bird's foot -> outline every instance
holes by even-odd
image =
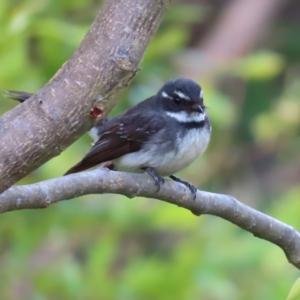
[[[172,175],[168,177],[172,178],[171,179],[177,182],[181,183],[187,187],[191,192],[193,196],[193,200],[195,200],[197,192],[197,188],[193,185],[185,181],[184,181],[177,177],[173,175]]]
[[[158,189],[157,192],[159,191],[161,187],[164,182],[164,180],[154,169],[150,167],[145,167],[147,168],[143,168],[144,171],[153,178],[154,182]]]

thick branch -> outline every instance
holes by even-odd
[[[102,112],[97,120],[105,117],[115,104],[120,94],[136,73],[137,67],[150,40],[157,28],[168,5],[171,0],[154,1],[150,0],[107,0],[78,49],[49,82],[31,98],[0,117],[0,193],[51,158],[60,153],[90,128],[96,120],[90,116],[90,110],[95,107],[100,108]]]
[[[156,188],[151,178],[145,174],[132,174],[120,172],[110,171],[104,168],[98,168],[91,171],[79,173],[34,184],[25,186],[13,186],[0,195],[0,213],[15,210],[30,208],[43,208],[62,200],[89,194],[116,193],[132,197],[141,196],[151,198],[155,198],[183,207],[192,211],[195,215],[208,214],[218,216],[231,222],[259,237],[277,245],[283,249],[289,262],[300,269],[300,235],[294,228],[249,207],[230,196],[206,192],[198,190],[196,199],[192,200],[190,192],[186,187],[178,183],[171,181],[166,181],[159,192],[156,192]]]

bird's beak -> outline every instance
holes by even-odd
[[[204,113],[204,107],[200,105],[196,104],[198,105],[193,105],[192,108],[193,111],[201,113]]]

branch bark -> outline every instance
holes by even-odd
[[[157,28],[167,7],[171,0],[154,1],[150,0],[107,0],[81,44],[72,56],[46,85],[27,101],[9,111],[0,118],[0,193],[6,189],[51,158],[58,155],[72,143],[93,126],[95,122],[105,117],[115,104],[119,96],[137,72],[137,67],[150,40]],[[97,118],[90,116],[90,111],[96,107],[100,109]]]
[[[30,185],[20,186],[13,186],[0,195],[0,213],[23,209],[44,208],[54,203],[64,200],[89,194],[95,194],[112,193],[121,194],[131,198],[137,196],[141,196],[149,198],[155,198],[188,209],[196,215],[207,214],[214,215],[225,219],[258,237],[268,241],[277,245],[283,250],[289,262],[300,270],[300,234],[294,228],[258,211],[257,211],[238,201],[231,196],[206,192],[198,190],[197,195],[195,200],[193,200],[189,190],[184,186],[178,183],[167,180],[158,193],[151,177],[145,174],[131,174],[122,172],[110,171],[104,168],[98,168],[91,171],[83,172],[49,180]]]

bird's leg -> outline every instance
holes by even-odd
[[[153,168],[149,167],[144,167],[146,168],[142,168],[146,173],[152,177],[158,189],[157,192],[160,190],[161,186],[164,182],[164,180]]]
[[[191,192],[193,196],[193,201],[196,197],[197,192],[197,188],[193,185],[185,181],[184,181],[177,177],[173,175],[172,175],[168,177],[172,178],[171,179],[177,182],[179,182],[186,186],[187,187],[188,187]]]

